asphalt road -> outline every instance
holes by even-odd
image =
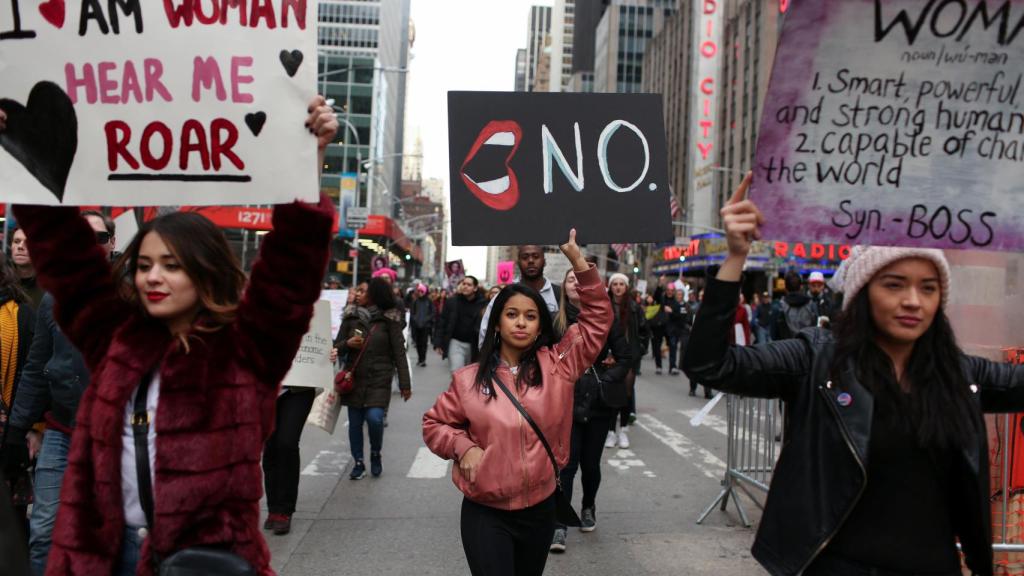
[[[648,356],[637,384],[639,421],[630,429],[630,449],[606,449],[602,465],[603,479],[597,502],[598,530],[588,534],[570,530],[567,552],[549,557],[547,576],[628,574],[632,576],[721,575],[765,574],[749,554],[754,532],[742,526],[732,504],[725,513],[716,509],[702,525],[695,524],[699,514],[719,495],[726,459],[725,402],[716,406],[701,426],[692,427],[689,420],[707,401],[701,396],[689,398],[685,376],[655,376],[653,363]],[[407,404],[395,395],[384,440],[382,477],[352,481],[347,477],[351,464],[344,411],[333,437],[310,425],[303,431],[300,496],[290,535],[267,535],[276,571],[285,576],[380,574],[389,575],[469,575],[459,535],[459,513],[462,496],[450,481],[450,464],[436,458],[424,447],[421,435],[421,416],[451,381],[446,365],[432,352],[427,368],[413,368],[414,395]],[[742,503],[756,523],[758,508],[746,497]],[[580,492],[578,476],[574,504],[579,505]]]

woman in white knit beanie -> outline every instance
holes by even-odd
[[[709,280],[684,361],[687,376],[727,392],[755,397],[780,397],[788,402],[786,440],[774,472],[753,554],[773,575],[922,574],[961,575],[959,540],[970,572],[981,575],[993,574],[988,453],[982,413],[1024,411],[1024,369],[965,355],[958,347],[945,311],[951,292],[949,267],[941,251],[921,248],[856,247],[833,281],[845,299],[833,333],[819,328],[805,330],[792,339],[738,349],[728,343],[743,268],[752,240],[759,239],[762,214],[745,195],[751,176],[747,177],[722,211],[729,252],[715,279]]]

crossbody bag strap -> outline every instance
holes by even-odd
[[[499,378],[496,375],[493,379],[531,427],[544,447],[551,461],[554,471],[556,482],[561,489],[560,477],[556,459],[550,446],[540,428],[521,404]]]
[[[375,330],[377,326],[376,322],[370,326],[367,336],[364,341],[364,344],[351,368],[350,371],[354,374],[355,370],[359,363],[369,344],[369,342],[374,330]]]
[[[148,446],[148,435],[151,419],[146,407],[147,402],[148,390],[155,372],[147,372],[141,380],[136,392],[131,422],[134,440],[138,490],[140,503],[147,521],[149,531],[154,529],[154,506]]]

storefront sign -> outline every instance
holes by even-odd
[[[847,259],[850,253],[851,246],[833,244],[777,241],[773,242],[757,241],[752,243],[749,258],[777,258],[786,259],[793,258],[837,262]],[[662,262],[676,261],[681,258],[685,259],[706,256],[725,256],[728,252],[727,239],[720,237],[691,239],[690,245],[665,247],[662,251]]]
[[[13,0],[0,4],[0,107],[8,115],[7,129],[0,137],[0,173],[4,200],[18,203],[129,206],[147,205],[279,203],[300,199],[317,200],[316,143],[303,124],[316,77],[316,3],[303,0],[228,2],[109,0],[31,2]]]

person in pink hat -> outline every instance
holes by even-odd
[[[1024,369],[967,355],[960,350],[945,311],[951,296],[950,269],[942,252],[931,248],[855,247],[833,281],[845,297],[832,331],[810,327],[795,338],[742,348],[728,344],[744,266],[752,241],[759,238],[763,217],[755,204],[745,198],[749,175],[722,210],[729,254],[714,279],[710,279],[682,366],[689,377],[731,394],[787,400],[790,418],[786,439],[774,473],[752,554],[773,575],[925,574],[954,576],[962,573],[959,541],[968,570],[975,575],[993,575],[988,449],[982,413],[1024,411]]]

